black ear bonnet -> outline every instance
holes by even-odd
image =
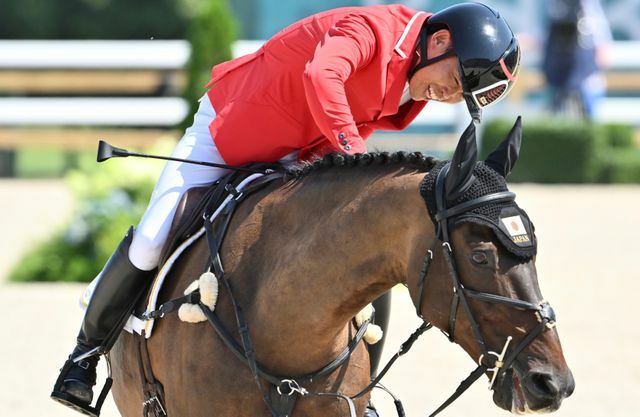
[[[527,214],[513,201],[506,202],[490,202],[479,207],[474,208],[449,220],[449,227],[453,228],[457,225],[466,222],[473,222],[491,228],[504,247],[514,255],[524,258],[529,258],[535,255],[537,250],[537,241],[535,235],[535,229]],[[475,179],[459,197],[453,201],[446,201],[447,208],[493,193],[508,191],[505,179],[493,169],[489,167],[483,162],[477,162],[473,170],[473,175]],[[420,189],[421,194],[425,201],[432,220],[437,227],[436,217],[437,212],[436,195],[436,177],[448,161],[442,161],[429,171],[422,183]]]

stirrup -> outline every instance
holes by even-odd
[[[67,374],[70,369],[74,364],[74,362],[71,358],[67,360],[61,370],[58,378],[50,395],[50,398],[84,415],[95,417],[99,417],[102,406],[111,387],[113,382],[111,375],[111,368],[109,362],[108,356],[105,356],[107,363],[109,376],[107,378],[94,407],[90,404],[86,403],[67,393],[62,391],[62,385]]]

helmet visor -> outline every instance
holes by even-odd
[[[509,89],[509,81],[503,80],[505,81],[499,81],[491,85],[481,89],[476,90],[471,92],[472,97],[475,103],[478,107],[483,108],[495,103],[499,101],[506,96]]]
[[[480,60],[472,60],[465,63],[460,62],[460,73],[463,79],[464,95],[465,100],[470,113],[474,120],[480,121],[481,109],[489,106],[497,102],[506,97],[513,87],[517,78],[520,65],[520,50],[517,39],[513,38],[511,43],[498,61],[488,65]]]

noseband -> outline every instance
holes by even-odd
[[[456,320],[459,305],[461,305],[469,321],[475,339],[481,353],[478,359],[478,366],[460,385],[454,394],[429,417],[435,416],[454,401],[482,375],[487,371],[493,372],[489,388],[493,389],[497,377],[504,374],[511,366],[522,350],[547,328],[554,328],[556,319],[554,311],[547,301],[535,303],[474,290],[466,287],[461,283],[453,254],[453,249],[450,240],[449,221],[457,216],[489,203],[511,202],[515,200],[515,194],[507,191],[488,194],[450,207],[446,206],[445,187],[445,179],[450,167],[450,162],[441,169],[436,179],[436,235],[434,241],[425,258],[418,281],[419,299],[416,307],[418,316],[424,319],[421,312],[424,295],[424,285],[436,246],[440,240],[445,260],[453,283],[453,292],[448,323],[448,329],[445,333],[451,342],[454,342]],[[509,347],[512,337],[508,337],[499,353],[489,350],[485,342],[481,331],[468,302],[470,298],[492,303],[504,304],[517,309],[533,311],[539,324],[529,331],[526,335],[510,352]]]

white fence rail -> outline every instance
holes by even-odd
[[[0,44],[0,69],[155,69],[160,70],[183,69],[190,55],[190,44],[185,40],[111,41],[90,40],[56,41],[3,40]]]
[[[115,41],[39,41],[5,40],[0,42],[0,78],[3,71],[16,70],[32,71],[133,70],[179,71],[184,68],[190,54],[189,42],[181,40]],[[0,126],[46,125],[75,126],[83,125],[171,127],[184,118],[188,109],[187,103],[177,97],[45,97],[0,97]],[[427,110],[416,119],[413,126],[450,126],[454,131],[468,119],[463,105],[451,106],[438,103],[430,103]],[[631,123],[640,127],[640,97],[607,98],[598,115],[598,119]],[[617,42],[611,47],[609,71],[640,71],[640,42]],[[253,52],[260,47],[263,41],[238,41],[233,46],[234,55],[238,56]],[[530,112],[526,102],[518,106],[503,105],[486,113],[488,117],[519,112]],[[535,58],[528,62],[536,62]]]

